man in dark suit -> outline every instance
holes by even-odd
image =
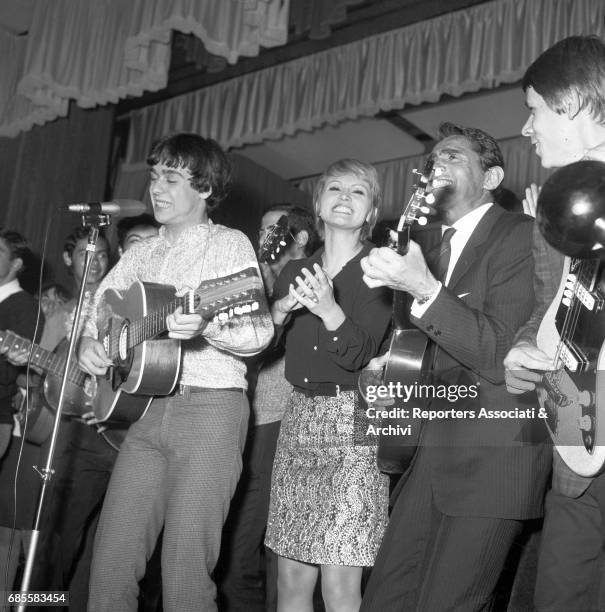
[[[558,168],[582,159],[605,161],[605,41],[593,36],[572,36],[559,42],[540,55],[528,68],[522,82],[530,115],[522,129],[523,135],[530,138],[544,168]],[[591,479],[579,475],[568,468],[555,448],[553,455],[553,482],[547,497],[536,584],[535,604],[538,611],[568,611],[605,610],[605,548],[605,472]],[[542,320],[557,292],[564,268],[564,257],[547,244],[536,228],[534,238],[535,273],[534,277],[535,303],[531,316],[517,334],[514,345],[505,359],[507,389],[514,394],[522,394],[533,390],[541,381],[543,371],[554,368],[552,358],[537,347],[536,336]],[[529,200],[535,200],[538,191],[535,187],[526,191]]]
[[[419,245],[412,241],[408,254],[401,257],[388,248],[374,249],[362,264],[368,286],[386,286],[409,293],[414,298],[410,312],[412,322],[433,341],[431,385],[452,391],[449,397],[431,399],[426,409],[435,413],[424,422],[419,448],[412,465],[395,490],[391,519],[365,593],[361,611],[474,611],[488,608],[508,553],[525,520],[539,517],[550,460],[549,446],[531,440],[535,419],[505,391],[502,361],[518,327],[529,315],[533,304],[531,243],[532,223],[527,216],[507,212],[493,204],[494,194],[503,178],[503,158],[495,140],[480,130],[444,124],[433,152],[435,175],[432,187],[444,225],[434,276]],[[419,407],[419,400],[412,398],[405,407]],[[501,411],[494,419],[488,411]]]

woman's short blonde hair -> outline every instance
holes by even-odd
[[[369,220],[364,223],[361,234],[361,240],[365,239],[370,236],[377,221],[381,202],[381,190],[379,185],[377,172],[374,166],[355,159],[348,158],[339,160],[331,164],[320,177],[317,182],[314,189],[313,198],[314,207],[316,218],[316,224],[318,231],[323,238],[324,234],[324,224],[319,214],[319,200],[325,189],[327,183],[330,179],[341,176],[351,174],[366,182],[369,187],[372,210]]]

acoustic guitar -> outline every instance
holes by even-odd
[[[97,309],[99,338],[112,364],[105,376],[97,377],[98,390],[93,402],[93,411],[100,422],[132,423],[144,415],[154,396],[171,394],[180,375],[181,342],[167,337],[166,317],[180,307],[188,314],[197,313],[208,319],[214,317],[223,323],[230,318],[257,310],[265,301],[263,284],[256,267],[252,266],[233,274],[203,282],[197,289],[175,298],[175,288],[167,285],[137,281],[123,295],[111,289],[106,291]]]
[[[0,346],[4,349],[26,351],[30,357],[30,363],[46,373],[44,384],[44,395],[50,406],[54,408],[58,405],[59,394],[69,345],[67,339],[63,340],[54,351],[47,350],[18,335],[11,331],[0,331]],[[87,374],[78,367],[76,363],[72,362],[68,371],[66,383],[63,413],[67,416],[81,417],[85,413],[89,411],[97,387],[95,378]]]
[[[69,345],[68,340],[64,339],[52,352],[10,331],[0,331],[0,346],[13,350],[26,351],[30,357],[30,363],[46,374],[41,392],[38,388],[30,388],[29,401],[24,394],[18,402],[17,415],[26,440],[35,444],[43,444],[52,432],[55,416],[53,411],[58,407],[60,391]],[[92,410],[93,400],[97,391],[97,379],[83,371],[73,361],[68,370],[62,414],[79,418]],[[116,430],[109,428],[98,432],[110,446],[117,450],[125,434],[125,430]],[[147,397],[134,397],[134,402],[149,402]]]
[[[406,292],[394,291],[392,320],[393,328],[382,384],[397,383],[412,385],[422,381],[423,375],[429,368],[426,349],[428,344],[427,336],[411,323],[409,317],[409,296]],[[383,472],[389,474],[399,474],[404,472],[415,453],[422,423],[407,419],[390,417],[382,419],[377,451],[377,466]],[[400,219],[397,229],[397,241],[391,245],[400,255],[405,255],[409,247],[411,226],[418,220],[426,220],[423,216],[427,211],[427,206],[433,197],[428,193],[433,176],[433,161],[429,158],[421,174],[416,171],[418,178],[414,191]],[[407,408],[400,398],[394,398],[394,404],[386,409],[392,411],[398,408]],[[403,434],[395,432],[407,432]]]

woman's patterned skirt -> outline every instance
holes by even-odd
[[[310,397],[294,390],[282,422],[277,450],[273,468],[269,517],[265,544],[279,555],[287,558],[322,565],[372,566],[375,560],[388,519],[388,477],[380,473],[376,466],[376,439],[366,436],[361,424],[366,423],[365,406],[356,391],[342,391],[335,397],[320,396]]]

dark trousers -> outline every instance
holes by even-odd
[[[536,608],[542,612],[600,611],[605,610],[605,474],[593,479],[589,487],[578,498],[572,498],[550,491],[547,496],[546,509],[539,556],[535,598]]]
[[[519,521],[494,518],[466,517],[453,517],[442,514],[434,504],[431,486],[430,466],[425,454],[428,450],[421,448],[410,474],[398,493],[386,533],[364,594],[361,612],[444,612],[449,611],[466,612],[489,610],[495,596],[496,587],[510,549],[523,524]]]
[[[281,421],[251,427],[247,438],[242,476],[233,499],[223,534],[223,540],[217,574],[219,589],[219,610],[226,612],[273,612],[277,607],[277,562],[275,554],[263,546],[264,535],[267,522],[270,494],[272,468]],[[266,562],[263,569],[263,558]]]
[[[76,421],[66,420],[61,424],[54,465],[55,472],[42,514],[41,531],[31,582],[33,589],[41,590],[72,590],[71,599],[86,604],[90,561],[90,555],[83,556],[85,567],[76,568],[86,544],[87,529],[94,529],[117,454],[96,432],[93,428]],[[72,582],[75,572],[77,577]]]

